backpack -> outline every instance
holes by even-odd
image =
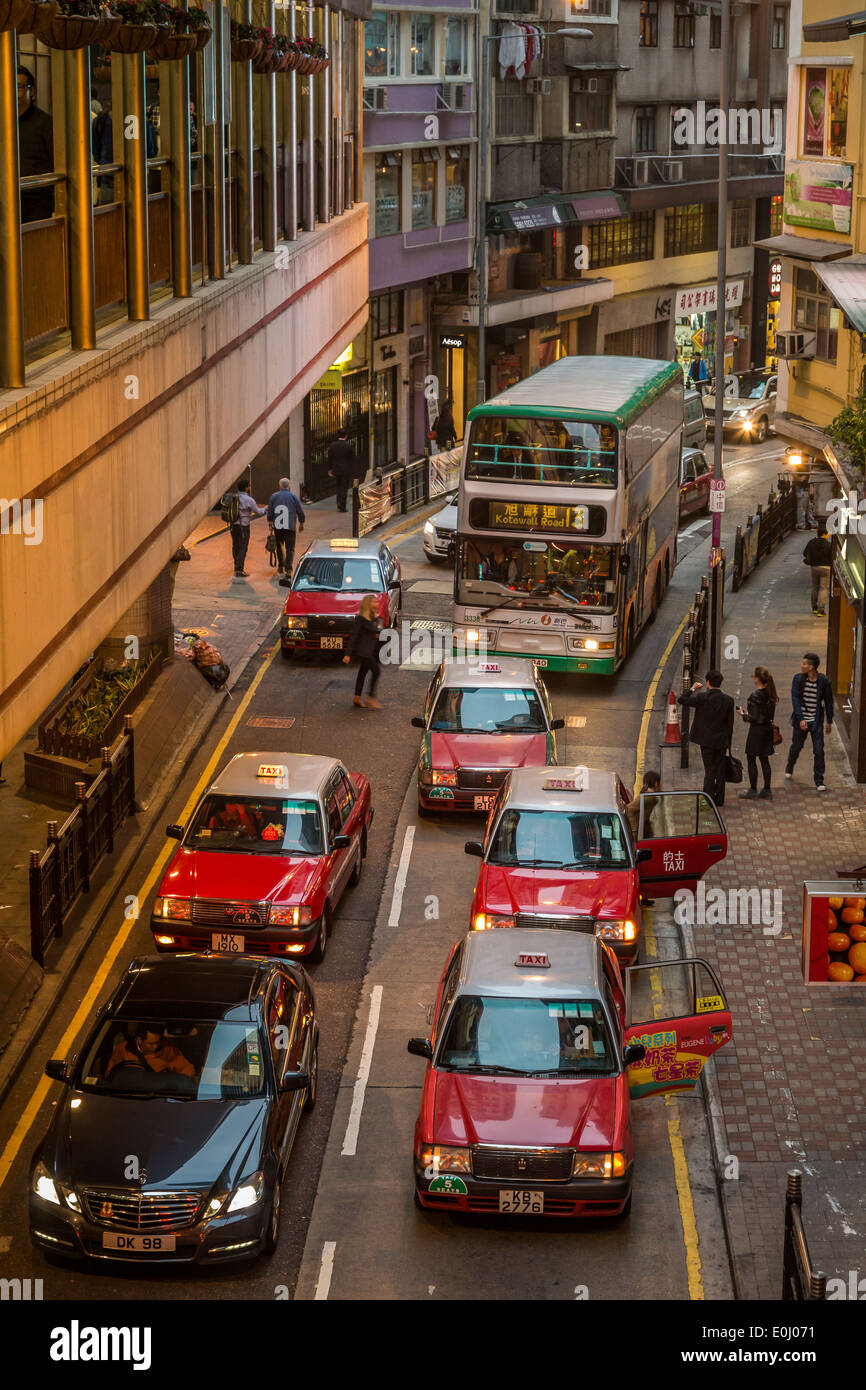
[[[220,500],[220,511],[223,522],[227,525],[231,526],[236,524],[239,520],[239,498],[237,493],[225,493]]]

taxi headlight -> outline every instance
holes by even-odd
[[[309,906],[272,906],[268,918],[269,925],[282,925],[294,927],[311,925],[313,918],[313,912]]]
[[[191,916],[191,905],[190,900],[170,897],[156,898],[154,905],[154,916],[172,920],[189,920]]]
[[[476,931],[481,931],[496,928],[514,928],[515,921],[513,916],[487,913],[478,913],[473,920],[472,929]]]
[[[54,1181],[44,1163],[40,1161],[34,1170],[32,1181],[32,1189],[35,1195],[47,1202],[61,1206],[61,1199]]]
[[[637,935],[637,928],[635,922],[629,919],[601,922],[597,924],[596,935],[604,939],[611,939],[626,942],[633,942]]]
[[[263,1174],[259,1172],[236,1189],[231,1197],[226,1210],[227,1215],[237,1211],[247,1209],[259,1203],[261,1199],[263,1190]]]
[[[572,1177],[594,1177],[607,1178],[624,1176],[626,1171],[625,1155],[621,1152],[607,1153],[582,1153],[578,1151],[574,1155]]]
[[[439,785],[456,786],[458,783],[458,775],[456,771],[450,771],[433,769],[431,779],[433,785]]]
[[[438,1173],[472,1173],[471,1152],[469,1148],[462,1147],[433,1145],[423,1147],[420,1154],[420,1160],[425,1171],[431,1170],[434,1176]]]
[[[307,618],[303,616],[287,616],[285,619],[285,626],[286,630],[306,629],[308,624]]]

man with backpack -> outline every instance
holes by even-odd
[[[813,773],[816,790],[822,792],[826,790],[825,784],[824,725],[828,734],[832,730],[834,703],[831,680],[818,670],[820,660],[818,655],[810,652],[804,655],[801,665],[801,672],[793,678],[791,691],[792,709],[791,720],[793,735],[786,766],[785,779],[792,780],[794,767],[807,739],[811,735],[813,750]]]
[[[267,509],[258,506],[254,499],[244,489],[241,480],[221,500],[221,513],[223,520],[230,529],[232,541],[232,551],[235,569],[233,578],[238,579],[249,577],[244,567],[249,544],[250,532],[250,523],[253,517],[264,516]]]

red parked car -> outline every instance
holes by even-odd
[[[634,1162],[631,1101],[652,1095],[693,1090],[706,1061],[732,1038],[732,1023],[720,982],[708,964],[697,959],[628,967],[623,978],[613,953],[596,936],[542,930],[470,934],[453,948],[439,986],[431,1038],[411,1038],[407,1050],[428,1059],[414,1139],[415,1204],[449,1211],[582,1217],[627,1215],[631,1204]],[[631,996],[640,971],[658,971],[662,982],[690,991],[683,1013],[642,1022]]]
[[[500,927],[570,929],[603,937],[622,964],[632,964],[638,957],[642,936],[640,893],[651,898],[671,897],[679,889],[693,889],[709,868],[727,855],[726,829],[712,800],[703,792],[652,792],[631,805],[624,785],[615,774],[582,767],[522,768],[511,773],[499,793],[488,821],[484,842],[467,841],[465,851],[482,858],[471,909],[470,926],[476,931]]]
[[[188,826],[169,825],[167,834],[181,841],[159,886],[150,924],[159,951],[197,951],[308,956],[313,962],[323,959],[337,906],[346,887],[359,882],[373,813],[369,780],[362,774],[349,774],[343,764],[332,758],[308,754],[250,753],[235,755],[202,797]]]
[[[338,538],[315,542],[300,561],[291,580],[280,580],[282,587],[290,587],[281,622],[281,652],[287,660],[299,653],[331,651],[343,654],[347,649],[349,633],[364,596],[374,594],[377,613],[384,629],[393,627],[402,604],[399,561],[384,542],[370,538],[360,539]]]

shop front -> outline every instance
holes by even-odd
[[[669,340],[674,291],[668,287],[648,292],[618,295],[612,300],[598,307],[597,352],[607,355],[634,356],[663,360],[669,356]]]
[[[674,355],[687,375],[693,358],[698,352],[711,363],[716,352],[717,287],[714,283],[674,290]],[[725,292],[725,373],[740,371],[749,368],[750,276],[727,281]]]
[[[341,428],[345,428],[350,442],[358,455],[361,477],[366,472],[369,462],[370,379],[368,365],[367,334],[366,329],[349,346],[311,390],[304,403],[304,485],[307,496],[313,502],[335,494],[335,481],[328,476],[327,461],[328,448],[336,439]]]
[[[855,534],[837,538],[834,547],[830,592],[827,666],[836,701],[836,718],[857,782],[866,781],[866,731],[864,727],[863,688],[863,620],[866,562],[863,547],[866,538]]]

